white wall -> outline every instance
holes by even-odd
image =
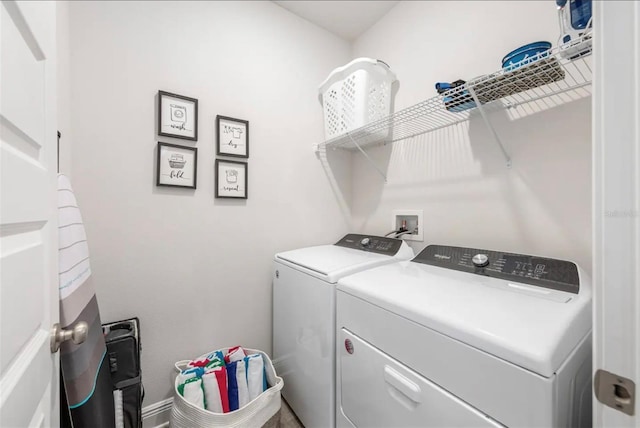
[[[71,178],[72,136],[70,109],[70,45],[69,22],[69,1],[56,1],[57,55],[57,90],[58,130],[61,134],[59,155],[59,172],[64,173]]]
[[[371,151],[371,155],[389,174],[385,185],[360,154],[353,154],[352,210],[354,225],[361,230],[372,233],[391,229],[391,213],[393,209],[424,209],[424,242],[413,246],[418,250],[430,243],[466,246],[535,254],[572,260],[591,272],[591,168],[590,97],[549,109],[542,104],[543,111],[514,118],[504,111],[492,116],[498,133],[502,137],[513,160],[513,167],[507,170],[502,156],[480,117],[473,117],[468,123]],[[373,57],[386,61],[398,75],[400,86],[396,101],[396,111],[436,95],[434,84],[438,81],[466,80],[500,69],[502,57],[514,48],[533,41],[546,40],[556,44],[559,33],[554,3],[549,1],[521,2],[403,1],[353,44],[353,57]]]
[[[193,357],[218,347],[238,344],[271,351],[271,269],[273,256],[277,251],[335,241],[348,230],[347,211],[333,192],[320,162],[313,155],[311,145],[323,140],[322,113],[315,90],[330,70],[349,60],[349,44],[268,2],[71,2],[71,56],[73,147],[73,182],[86,224],[94,276],[103,322],[139,315],[142,325],[145,405],[170,396],[172,365],[176,360]],[[155,187],[154,167],[156,160],[156,94],[159,89],[199,98],[198,187],[196,191]],[[246,202],[214,199],[215,117],[216,113],[250,120],[249,198]],[[341,167],[337,159],[336,174],[348,177],[348,169]],[[193,143],[161,138],[165,141],[188,145]]]

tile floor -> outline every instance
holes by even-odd
[[[281,407],[280,416],[280,421],[279,428],[305,428],[301,423],[283,398]]]

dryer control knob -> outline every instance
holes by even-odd
[[[487,255],[483,254],[479,253],[481,254],[476,254],[472,259],[473,264],[477,267],[484,267],[488,265],[489,263],[489,259]]]
[[[366,237],[367,238],[363,238],[360,243],[362,246],[367,247],[370,245],[370,238]]]

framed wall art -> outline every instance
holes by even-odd
[[[197,176],[197,148],[176,145],[158,142],[157,153],[157,168],[156,185],[161,186],[182,187],[195,189]]]
[[[227,160],[215,159],[215,173],[216,179],[215,198],[225,198],[248,199],[248,164],[244,162],[231,161]]]
[[[218,115],[217,114],[216,119],[217,151],[217,155],[245,158],[249,158],[249,121]]]
[[[158,135],[197,141],[198,127],[198,99],[170,93],[163,91],[158,91],[159,104],[158,115]]]

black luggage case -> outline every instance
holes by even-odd
[[[141,409],[144,392],[141,379],[140,356],[141,352],[140,325],[138,318],[102,324],[107,350],[107,362],[109,366],[113,385],[117,427],[132,428],[142,428],[142,423]]]

